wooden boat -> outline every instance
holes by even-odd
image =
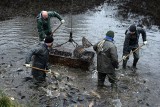
[[[54,65],[59,65],[66,66],[74,68],[79,68],[83,70],[89,70],[90,67],[93,62],[94,56],[95,53],[91,51],[85,51],[85,54],[84,52],[83,57],[78,58],[73,56],[73,52],[67,49],[53,48],[50,52],[49,58],[49,62]]]

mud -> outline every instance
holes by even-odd
[[[29,107],[68,107],[66,106],[73,107],[77,106],[84,107],[88,107],[89,105],[92,107],[134,107],[160,107],[160,90],[159,92],[160,84],[160,76],[158,70],[160,66],[160,62],[159,57],[160,53],[159,44],[160,41],[159,36],[159,31],[157,26],[152,26],[151,29],[146,29],[147,33],[148,45],[143,47],[140,51],[140,59],[137,66],[138,68],[137,72],[134,75],[131,68],[133,58],[131,56],[128,62],[128,66],[126,71],[121,70],[121,63],[120,66],[120,70],[117,71],[117,76],[119,80],[118,85],[118,91],[112,91],[110,85],[106,77],[105,83],[106,87],[99,89],[97,86],[97,72],[95,68],[90,71],[85,71],[78,69],[71,68],[60,66],[52,66],[52,71],[58,72],[61,76],[57,79],[51,75],[47,73],[47,82],[38,87],[31,78],[30,69],[25,68],[23,65],[25,61],[25,56],[28,51],[38,42],[38,38],[37,34],[35,17],[17,17],[10,20],[2,21],[0,23],[0,51],[0,74],[1,78],[0,81],[0,85],[1,89],[11,97],[14,97],[16,101]],[[119,60],[121,60],[124,37],[124,33],[128,26],[140,18],[135,17],[127,20],[120,20],[117,14],[117,6],[111,6],[106,3],[95,8],[96,11],[89,10],[81,14],[73,15],[73,38],[77,43],[81,45],[81,40],[84,35],[92,44],[104,38],[105,34],[108,30],[115,30],[115,43],[118,50]],[[59,28],[54,35],[55,37],[55,43],[54,45],[58,44],[63,43],[69,39],[69,33],[71,29],[70,24],[70,14],[65,14],[61,16],[63,16],[66,21],[66,23]],[[53,29],[55,29],[60,23],[55,19],[52,20]],[[70,49],[75,49],[71,42],[64,45]],[[139,43],[142,44],[141,37]],[[88,49],[92,50],[92,46]],[[95,58],[95,66],[96,64],[96,56]]]
[[[94,9],[94,7],[99,5],[103,3],[106,0],[97,0],[99,1],[94,0],[90,1],[86,0],[41,0],[37,1],[33,0],[6,0],[2,0],[0,4],[0,11],[1,13],[0,20],[4,20],[9,19],[20,16],[23,17],[29,17],[33,16],[35,17],[43,10],[50,10],[55,11],[61,14],[68,14],[72,12],[72,14],[82,13],[89,9]]]
[[[158,14],[160,10],[159,6],[157,5],[159,5],[159,1],[142,0],[141,1],[137,0],[136,0],[126,0],[128,1],[124,1],[120,4],[119,4],[118,8],[119,6],[119,13],[125,17],[131,17],[131,14],[132,16],[134,12],[134,15],[138,16],[141,15],[146,16],[142,19],[143,23],[144,23],[148,25],[148,26],[153,25],[158,25],[159,27],[160,23],[160,20],[159,22],[160,16],[159,14]]]

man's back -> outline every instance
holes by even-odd
[[[26,64],[27,63],[31,61],[31,57],[34,56],[34,59],[33,64],[36,65],[34,64],[38,65],[36,64],[40,65],[38,64],[42,65],[46,65],[46,64],[48,61],[49,53],[49,49],[48,51],[47,46],[44,46],[46,45],[41,43],[39,44],[33,48],[30,52],[28,52],[26,60]]]
[[[118,60],[117,49],[113,42],[106,40],[105,41],[103,45],[103,51],[99,52],[97,55],[97,70],[103,72],[112,72],[113,69],[114,71],[114,68],[118,66]]]

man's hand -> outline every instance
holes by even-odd
[[[127,60],[125,59],[128,57],[124,56],[122,58],[123,60]]]
[[[31,66],[31,64],[23,64],[27,67],[30,68]]]
[[[120,70],[119,65],[115,68],[116,71]]]
[[[60,78],[60,74],[58,72],[54,72],[54,76],[57,78]]]
[[[62,25],[64,22],[65,24],[65,20],[61,20]]]
[[[52,73],[51,69],[48,69],[48,73],[51,74]]]
[[[146,45],[147,43],[147,41],[144,41],[143,44]]]
[[[115,71],[119,71],[121,69],[119,68],[115,68]]]

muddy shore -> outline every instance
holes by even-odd
[[[140,15],[144,16],[143,20],[142,18],[142,23],[148,26],[155,25],[156,25],[160,26],[160,14],[159,16],[160,8],[159,9],[160,2],[157,0],[152,1],[150,0],[125,0],[127,1],[123,1],[119,4],[118,8],[119,6],[119,15],[120,13],[123,17],[124,15],[124,18],[128,18],[132,16],[133,17],[132,15],[135,14],[134,18],[135,16],[138,17]]]
[[[84,12],[89,9],[93,9],[94,7],[99,5],[103,3],[104,3],[105,0],[90,0],[92,1],[84,0],[52,0],[54,1],[48,0],[41,0],[37,1],[33,0],[19,0],[15,1],[13,0],[5,1],[7,0],[2,0],[0,4],[0,11],[1,13],[0,20],[4,20],[19,16],[27,17],[32,16],[36,16],[43,10],[52,10],[58,12],[60,14],[67,14],[72,12],[72,14],[76,14]]]
[[[158,1],[151,1],[141,0],[143,1],[135,0],[130,0],[126,1],[120,0],[115,1],[113,0],[93,0],[89,1],[85,0],[52,0],[54,1],[46,0],[41,0],[37,1],[33,0],[2,0],[0,4],[0,11],[1,13],[0,20],[4,20],[19,16],[25,16],[23,17],[33,16],[37,16],[38,13],[42,10],[53,10],[61,14],[67,14],[72,12],[72,14],[75,14],[82,13],[89,9],[93,9],[96,6],[98,6],[105,2],[106,2],[109,4],[118,4],[119,14],[120,15],[124,17],[122,18],[137,17],[138,15],[142,15],[144,16],[142,19],[142,23],[148,26],[155,25],[160,25],[160,17],[159,13],[160,11],[159,4],[160,2]],[[132,13],[136,14],[134,15],[136,16],[130,16]]]

